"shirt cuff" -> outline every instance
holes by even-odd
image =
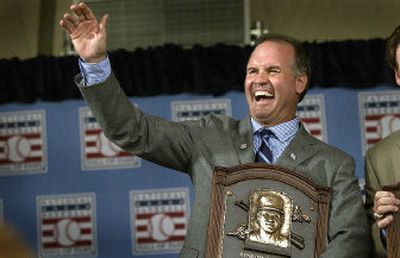
[[[101,83],[107,80],[111,73],[111,67],[109,59],[107,55],[106,59],[105,59],[98,63],[85,63],[80,57],[79,60],[79,66],[82,74],[83,80],[83,85],[88,86],[90,86]]]

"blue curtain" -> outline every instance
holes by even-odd
[[[242,90],[245,76],[245,67],[249,56],[252,50],[251,46],[232,46],[221,44],[209,47],[196,45],[189,49],[170,44],[162,46],[143,49],[139,48],[134,51],[118,50],[109,53],[113,70],[128,96],[154,96],[162,94],[170,94],[187,93],[219,95],[231,90]],[[373,87],[379,84],[394,84],[392,72],[386,63],[385,56],[385,39],[373,39],[369,40],[355,40],[323,42],[303,42],[311,58],[312,64],[311,87],[335,87],[364,88]],[[0,59],[0,103],[20,102],[25,103],[31,103],[38,100],[51,101],[60,101],[68,99],[82,98],[72,78],[79,72],[77,56],[56,57],[52,56],[39,56],[35,58],[22,60],[17,58],[7,59]]]

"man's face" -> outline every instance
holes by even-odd
[[[400,87],[400,46],[398,46],[396,50],[396,60],[397,68],[395,70],[395,78],[397,85],[399,85]]]
[[[272,126],[285,122],[294,118],[297,109],[298,95],[305,90],[307,82],[307,76],[304,74],[298,76],[294,70],[295,64],[295,58],[293,46],[285,42],[279,42],[267,41],[256,47],[249,60],[246,72],[245,89],[246,99],[248,104],[251,117],[264,126]]]
[[[257,212],[257,218],[259,222],[261,230],[265,231],[267,233],[272,234],[278,231],[282,227],[283,221],[283,216],[280,212],[272,210],[262,210]]]

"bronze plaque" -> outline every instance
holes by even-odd
[[[400,258],[400,216],[399,212],[392,214],[394,218],[394,220],[389,225],[387,228],[387,250],[388,258]],[[400,182],[396,183],[398,184],[393,185],[383,186],[383,190],[392,192],[396,197],[396,198],[400,199]]]
[[[222,167],[216,167],[214,171],[212,190],[212,202],[210,208],[210,219],[208,227],[208,234],[206,258],[265,258],[288,257],[304,258],[319,257],[322,253],[326,244],[329,204],[330,188],[317,186],[309,179],[292,171],[279,167],[262,163],[253,163],[228,168]]]

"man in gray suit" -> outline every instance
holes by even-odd
[[[65,14],[60,24],[69,34],[80,59],[81,72],[76,79],[82,94],[95,115],[107,137],[125,150],[157,164],[189,174],[193,183],[195,194],[194,206],[190,220],[184,245],[180,257],[189,258],[205,256],[211,184],[214,166],[223,166],[228,167],[245,163],[252,163],[257,159],[290,169],[309,178],[319,185],[332,187],[328,226],[327,245],[322,257],[343,258],[368,257],[370,252],[370,235],[358,185],[354,172],[354,161],[349,155],[316,139],[307,132],[296,116],[297,104],[303,97],[307,89],[310,73],[310,61],[300,43],[292,38],[281,35],[268,35],[255,49],[248,62],[245,85],[245,93],[249,108],[250,115],[238,121],[226,116],[209,115],[197,121],[177,123],[143,113],[131,104],[119,85],[111,70],[106,51],[106,27],[108,16],[104,14],[99,23],[86,3],[71,5],[71,12]],[[259,132],[268,127],[270,133],[267,140]],[[261,153],[260,148],[267,144],[271,155]]]

